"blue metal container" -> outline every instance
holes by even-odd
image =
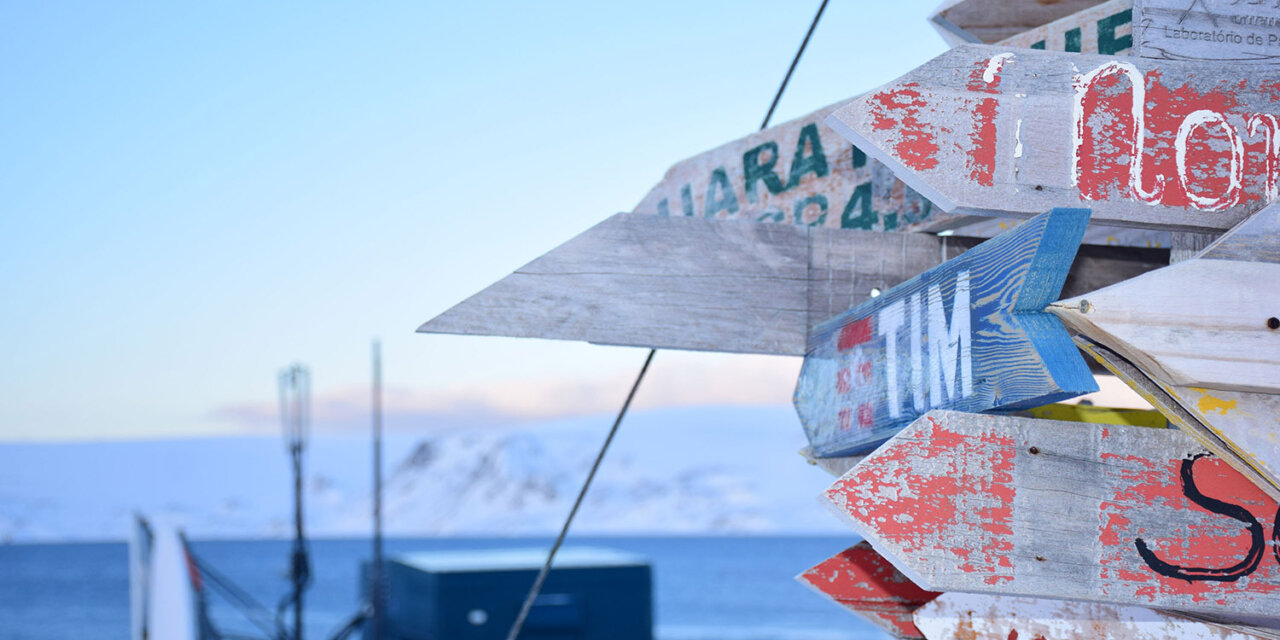
[[[499,550],[410,553],[385,560],[386,606],[384,616],[384,640],[504,640],[537,574],[546,559],[546,549],[507,549]],[[556,561],[518,637],[522,640],[652,640],[652,590],[650,565],[644,557],[606,549],[565,547],[558,551]],[[364,563],[362,584],[367,599],[369,564]]]

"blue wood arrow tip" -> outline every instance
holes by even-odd
[[[1058,208],[1034,218],[818,326],[812,334],[793,400],[813,450],[822,457],[864,451],[884,441],[929,409],[942,408],[974,412],[1017,410],[1061,400],[1097,390],[1096,383],[1061,322],[1043,309],[1058,297],[1091,216],[1088,209]]]

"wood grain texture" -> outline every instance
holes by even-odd
[[[1007,47],[1029,48],[1080,53],[1098,53],[1104,55],[1131,55],[1133,45],[1132,28],[1133,0],[1109,0],[1086,8],[1048,23],[1003,39],[995,44]]]
[[[1026,597],[947,593],[917,609],[915,613],[916,625],[928,640],[1007,640],[1013,638],[1061,640],[1261,640],[1263,636],[1146,608]]]
[[[980,239],[804,227],[634,214],[616,214],[419,327],[420,332],[581,340],[605,344],[802,356],[810,328],[869,298],[873,289],[884,291],[980,243]],[[1167,251],[1114,247],[1084,247],[1073,267],[1063,295],[1084,293],[1166,264]]]
[[[1094,391],[1098,387],[1064,329],[1044,308],[1061,287],[1088,221],[1088,210],[1055,209],[975,248],[821,324],[812,331],[793,400],[812,449],[820,456],[839,456],[866,451],[891,436],[929,408],[942,407],[974,411],[1028,408]]]
[[[675,164],[632,212],[666,216],[756,222],[834,229],[940,231],[970,224],[963,236],[989,238],[1003,231],[999,226],[971,224],[989,219],[943,212],[900,180],[889,167],[859,151],[824,123],[827,117],[840,105],[832,105],[807,115],[749,135]],[[1140,247],[1169,247],[1165,232],[1100,228],[1087,236],[1088,243]]]
[[[1166,385],[1153,380],[1137,367],[1106,347],[1077,336],[1077,345],[1127,384],[1165,415],[1171,424],[1187,433],[1273,498],[1280,500],[1280,417],[1280,396],[1276,395],[1214,390]]]
[[[805,571],[795,578],[800,582],[897,638],[923,640],[924,636],[915,626],[912,615],[915,610],[942,594],[922,589],[901,573],[867,543],[863,541]]]
[[[1196,257],[1213,260],[1228,260],[1280,264],[1280,204],[1262,210],[1213,242]]]
[[[949,42],[971,42],[994,43],[1074,14],[1099,4],[1100,0],[1064,0],[1060,2],[1039,2],[1032,0],[951,0],[942,4],[930,17],[930,21]]]
[[[1280,61],[1280,8],[1273,2],[1226,0],[1190,2],[1186,0],[1134,0],[1134,54],[1145,58],[1178,60],[1223,61],[1238,64],[1273,64]]]
[[[1192,259],[1084,295],[1054,303],[1050,308],[1068,327],[1115,350],[1156,379],[1167,384],[1280,394],[1280,331],[1268,328],[1268,319],[1280,313],[1280,264]]]
[[[1193,258],[1102,289],[1050,305],[1050,310],[1072,329],[1112,349],[1161,383],[1178,386],[1280,394],[1280,321],[1271,322],[1280,312],[1280,262],[1276,262],[1280,205],[1272,205],[1252,216]]]
[[[846,473],[865,457],[865,455],[842,456],[836,457],[818,457],[811,447],[806,446],[798,452],[810,465],[817,466],[835,477],[840,477]]]
[[[1174,233],[1166,230],[1118,227],[1091,223],[1083,238],[1085,244],[1104,246],[1120,246],[1171,249]],[[978,218],[976,222],[957,227],[952,230],[953,235],[972,237],[992,237],[1013,228],[1026,220],[1006,218]],[[929,220],[915,225],[908,226],[905,231],[930,231]]]
[[[930,412],[865,459],[824,493],[833,506],[903,573],[925,589],[1082,600],[1214,614],[1276,618],[1280,613],[1280,549],[1274,543],[1279,504],[1179,430],[1061,422],[938,410]]]
[[[1274,143],[1280,122],[1274,115],[1280,67],[1260,67],[1243,80],[1223,63],[1161,61],[964,44],[942,55],[896,81],[838,108],[827,122],[843,136],[890,167],[911,186],[944,210],[959,214],[1026,217],[1056,206],[1089,206],[1097,223],[1178,231],[1215,232],[1228,229],[1275,198],[1280,182],[1280,152]]]
[[[675,164],[632,212],[637,213],[849,229],[890,230],[927,220],[945,228],[950,217],[896,178],[891,170],[866,156],[822,123],[838,104],[749,135]]]

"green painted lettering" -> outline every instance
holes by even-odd
[[[705,203],[704,217],[709,218],[715,217],[718,212],[726,211],[730,214],[736,213],[739,208],[739,203],[727,177],[724,167],[717,167],[710,176]],[[720,195],[715,194],[719,191]]]
[[[1081,52],[1082,48],[1082,32],[1081,28],[1077,27],[1066,31],[1065,36],[1065,46],[1064,50],[1067,52]]]
[[[691,193],[691,186],[688,184],[684,184],[681,189],[681,197],[683,213],[686,217],[691,217],[695,215],[693,201]]]
[[[751,149],[743,155],[743,172],[746,196],[749,202],[756,203],[758,199],[755,185],[759,181],[763,181],[770,193],[777,194],[783,191],[785,187],[780,177],[774,170],[779,156],[777,143],[772,140]],[[759,160],[763,151],[768,151],[768,161],[762,165]]]
[[[828,175],[828,167],[821,143],[816,123],[811,123],[801,129],[794,157],[791,165],[789,178],[786,188],[790,189],[799,185],[802,177],[809,172],[820,178]],[[809,156],[805,154],[806,145],[810,148],[812,152]]]
[[[868,181],[857,186],[844,208],[841,218],[841,228],[870,230],[874,228],[878,220],[878,215],[871,207],[871,185]],[[854,215],[860,203],[861,215]]]
[[[1119,27],[1132,22],[1132,9],[1126,9],[1120,12],[1102,19],[1097,23],[1098,37],[1098,53],[1105,55],[1114,55],[1132,48],[1132,34],[1127,34],[1117,38],[1115,33]]]
[[[775,208],[768,209],[761,213],[757,219],[758,222],[773,222],[780,223],[785,221],[785,214],[782,210],[775,207]]]
[[[864,152],[856,147],[851,145],[852,161],[852,166],[855,170],[866,165],[867,161],[867,157]]]
[[[816,194],[796,201],[794,208],[794,222],[801,225],[806,224],[804,218],[806,209],[811,205],[815,204],[819,206],[820,213],[814,222],[806,223],[810,226],[822,226],[825,222],[828,210],[828,200],[824,195]]]

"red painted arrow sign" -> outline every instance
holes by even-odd
[[[1278,503],[1180,431],[935,411],[925,415],[833,484],[824,495],[901,571],[925,588],[1097,601],[1222,615],[1280,617],[1280,534],[1276,534]]]
[[[955,213],[1028,216],[1056,206],[1089,206],[1098,223],[1194,231],[1226,230],[1276,197],[1280,184],[1280,67],[1260,67],[1243,76],[1224,63],[1163,61],[1017,49],[983,45],[964,45],[945,53],[907,75],[836,110],[827,123],[870,155],[891,167],[904,181],[943,209]]]
[[[913,612],[942,594],[922,589],[899,571],[864,540],[802,573],[796,579],[898,638],[924,638],[913,622]]]

